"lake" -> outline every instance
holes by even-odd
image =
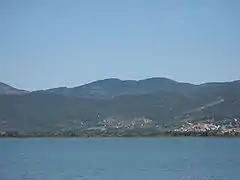
[[[236,180],[240,179],[240,139],[230,138],[134,138],[85,138],[41,138],[37,139],[0,139],[0,180],[102,180]]]

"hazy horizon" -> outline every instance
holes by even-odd
[[[117,78],[125,80],[137,80],[155,77],[164,77],[177,81],[198,84],[206,82],[221,82],[239,80],[240,54],[239,48],[240,44],[240,1],[208,0],[197,1],[185,0],[181,1],[173,0],[154,0],[149,2],[145,0],[126,0],[114,2],[110,0],[96,1],[98,0],[82,1],[47,0],[37,1],[26,0],[20,1],[13,0],[7,1],[1,0],[0,5],[0,21],[1,25],[0,32],[0,81],[17,88],[31,91],[59,87],[74,87],[98,80],[110,78]]]

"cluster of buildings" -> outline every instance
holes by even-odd
[[[215,131],[220,129],[222,127],[219,125],[210,124],[200,123],[195,123],[197,124],[191,123],[187,123],[181,126],[181,127],[174,130],[176,132],[200,132]]]
[[[152,123],[153,121],[149,119],[143,117],[141,118],[126,119],[112,118],[112,117],[103,120],[99,122],[99,125],[101,125],[105,127],[109,127],[119,129],[117,128],[121,128],[132,129],[137,128],[152,127],[153,125]]]
[[[207,122],[209,121],[204,122],[194,123],[188,122],[182,125],[182,126],[173,130],[176,132],[183,132],[181,133],[188,132],[195,132],[199,133],[204,132],[212,132],[229,133],[240,133],[240,119],[226,119],[228,120],[224,120],[216,122]]]

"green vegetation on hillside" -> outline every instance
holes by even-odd
[[[21,95],[8,95],[4,94],[0,95],[0,131],[10,131],[55,132],[61,130],[65,131],[69,130],[75,132],[81,131],[93,127],[98,127],[101,120],[112,118],[121,119],[121,121],[127,121],[131,124],[134,119],[143,117],[153,121],[152,126],[159,125],[176,124],[186,120],[197,119],[208,117],[223,117],[227,116],[231,117],[240,116],[240,81],[225,83],[211,83],[200,85],[193,85],[181,83],[165,79],[151,79],[143,81],[124,81],[116,80],[97,82],[99,87],[92,91],[91,84],[85,86],[91,86],[91,88],[86,88],[86,92],[95,94],[96,97],[104,89],[107,94],[115,97],[110,98],[84,98],[80,98],[47,91],[40,91],[29,93],[25,93]],[[142,87],[139,90],[135,87]],[[120,91],[124,92],[122,96]]]

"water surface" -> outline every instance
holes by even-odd
[[[0,180],[21,180],[25,179],[32,180],[236,180],[240,179],[240,139],[202,138],[169,138],[143,139],[139,138],[133,139],[129,138],[123,139],[112,138],[106,139],[97,138],[81,139],[73,138],[65,139],[44,138],[40,139],[0,139]]]

